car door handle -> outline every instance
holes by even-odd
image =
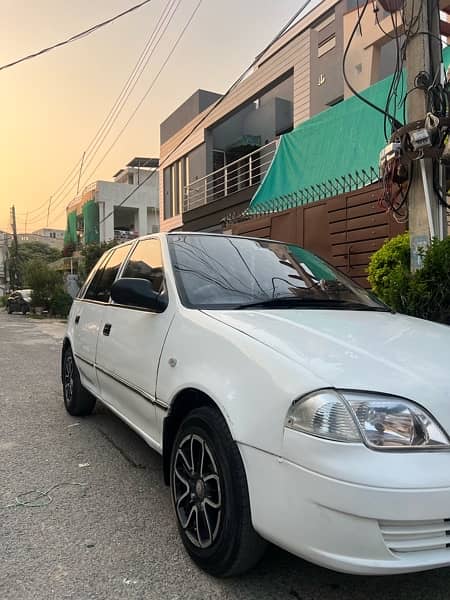
[[[107,322],[104,326],[103,331],[103,335],[108,336],[109,336],[111,329],[112,325],[108,323]]]
[[[80,315],[76,315],[75,320],[75,324],[78,324],[80,320]]]

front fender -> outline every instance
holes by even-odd
[[[184,309],[177,314],[172,324],[161,355],[157,386],[157,399],[170,405],[179,392],[187,388],[197,389],[210,397],[218,406],[226,420],[234,440],[279,455],[281,451],[285,416],[291,403],[300,396],[310,391],[324,386],[324,382],[289,359],[251,337],[197,310]]]

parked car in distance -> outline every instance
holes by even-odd
[[[31,299],[32,289],[23,289],[21,290],[17,290],[11,293],[7,298],[6,307],[8,314],[12,314],[14,312],[20,312],[25,315],[26,313],[30,312],[31,308]]]
[[[72,416],[89,415],[98,398],[162,455],[165,480],[170,487],[174,513],[183,544],[196,564],[217,577],[244,572],[258,561],[269,541],[303,558],[338,571],[362,574],[391,574],[450,566],[450,374],[447,357],[450,339],[449,327],[397,314],[318,257],[297,246],[274,241],[222,235],[176,232],[147,236],[112,248],[99,260],[73,304],[62,349],[62,379],[65,408]]]

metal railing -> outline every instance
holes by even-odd
[[[274,140],[266,145],[193,182],[184,188],[183,208],[184,212],[194,209],[260,183],[269,168],[276,151],[278,141]]]
[[[123,230],[118,229],[114,229],[114,240],[117,241],[124,241],[136,239],[136,238],[140,236],[138,232],[131,232]]]

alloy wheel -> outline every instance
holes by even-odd
[[[179,522],[190,541],[194,546],[204,549],[210,547],[217,538],[222,517],[222,488],[220,476],[214,457],[207,443],[200,435],[191,433],[185,436],[181,441],[177,449],[174,461],[172,480],[175,507]]]
[[[65,399],[67,403],[71,402],[73,394],[74,380],[73,376],[74,374],[74,370],[73,357],[69,354],[65,356],[64,367],[64,385]]]

